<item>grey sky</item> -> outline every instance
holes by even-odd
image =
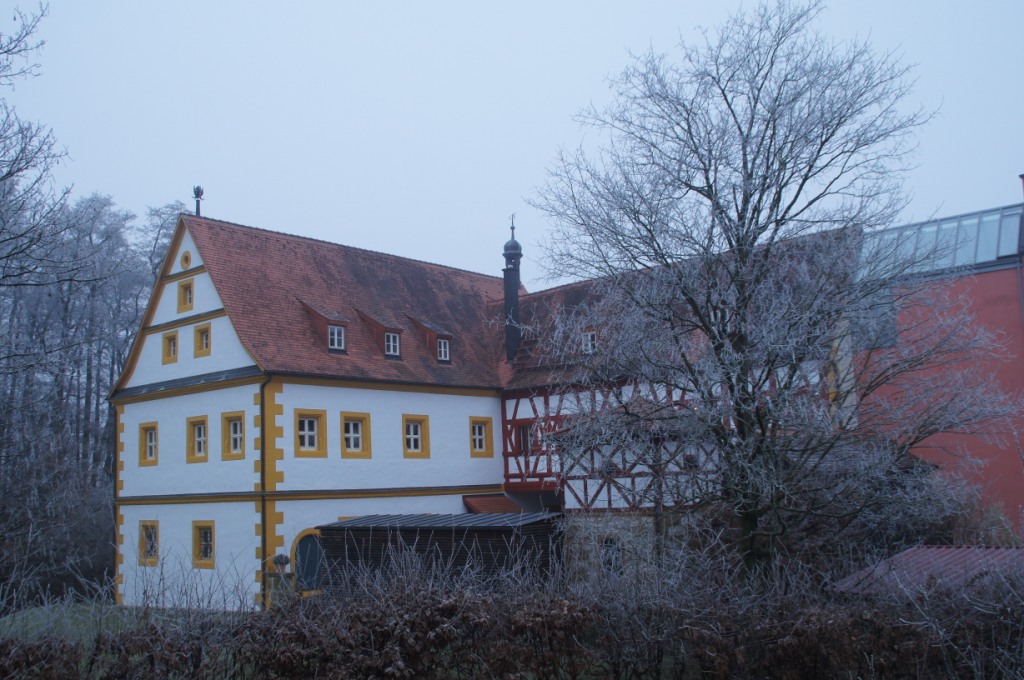
[[[39,35],[48,42],[38,57],[43,74],[7,93],[22,115],[51,125],[71,156],[57,177],[80,197],[98,191],[134,213],[177,199],[190,204],[193,183],[206,187],[203,215],[494,274],[500,273],[510,213],[516,212],[517,234],[525,247],[524,278],[530,290],[545,287],[539,243],[548,231],[546,219],[524,203],[542,182],[560,146],[577,147],[584,133],[571,118],[583,105],[608,101],[607,76],[621,72],[632,52],[672,50],[680,39],[699,40],[696,26],[717,26],[739,2],[586,1],[495,3],[330,2],[276,3],[241,0],[155,2],[54,0]],[[868,35],[878,50],[898,50],[917,67],[918,84],[912,101],[941,112],[919,136],[918,168],[908,179],[914,198],[904,222],[1022,201],[1018,174],[1024,171],[1024,40],[1024,3],[1019,0],[960,1],[835,0],[818,23],[821,29],[839,39]],[[0,20],[0,31],[9,30],[9,13]]]

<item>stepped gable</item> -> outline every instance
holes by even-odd
[[[192,237],[243,345],[266,372],[317,377],[463,387],[499,388],[498,370],[503,350],[501,327],[495,323],[495,303],[503,298],[503,279],[405,258],[183,214],[182,220]],[[311,316],[311,310],[329,321],[346,323],[346,353],[330,353]],[[380,341],[381,327],[401,331],[401,359],[385,358]],[[429,333],[438,328],[451,335],[451,362],[440,363]]]

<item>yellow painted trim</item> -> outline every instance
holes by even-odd
[[[155,520],[139,520],[138,566],[147,567],[157,566],[159,562],[159,522]],[[154,537],[155,555],[148,557],[146,555],[146,530],[150,528],[153,529]]]
[[[142,332],[147,335],[166,330],[180,328],[194,324],[228,316],[223,307],[215,310],[165,322],[144,328]]]
[[[159,457],[159,439],[158,422],[154,421],[139,424],[139,438],[138,461],[139,467],[146,467],[158,465]],[[148,458],[146,454],[148,449],[147,433],[152,430],[154,437],[154,454],[152,458]]]
[[[474,388],[448,388],[439,386],[398,383],[386,383],[370,381],[292,376],[283,376],[279,379],[285,384],[345,388],[379,390],[393,392],[420,393],[461,396],[500,397],[503,393],[498,389]]]
[[[311,535],[319,537],[321,533],[317,528],[309,528],[298,533],[294,538],[291,545],[290,554],[290,562],[293,574],[295,575],[295,584],[297,589],[298,582],[297,547],[301,539]],[[311,591],[302,590],[298,592],[302,598],[321,593],[317,590]]]
[[[186,463],[206,463],[209,459],[210,435],[208,416],[198,416],[186,418]],[[198,453],[196,444],[197,440],[195,430],[197,426],[203,426],[204,442],[204,450]]]
[[[429,416],[417,414],[403,414],[402,419],[402,441],[403,457],[413,459],[430,459]],[[420,432],[419,434],[420,446],[418,449],[413,449],[408,446],[409,440],[407,433],[407,426],[418,423]]]
[[[328,500],[417,497],[496,493],[504,491],[504,486],[500,484],[485,486],[422,488],[395,488],[360,490],[316,490],[273,492],[265,494],[268,501],[284,502],[291,501]],[[233,494],[187,494],[163,497],[145,496],[120,498],[115,501],[116,506],[155,506],[206,503],[246,503],[260,500],[264,495],[256,491]]]
[[[215,522],[212,520],[197,520],[192,522],[192,567],[198,569],[213,569],[215,566],[216,554],[216,545]],[[210,532],[211,556],[207,559],[202,557],[200,536],[202,530],[208,528]]]
[[[245,411],[233,411],[221,413],[221,457],[223,461],[244,460],[246,455],[245,442]],[[231,442],[232,438],[230,426],[232,422],[239,422],[241,426],[241,447],[239,451],[232,451]]]
[[[124,457],[125,453],[125,440],[124,405],[115,405],[116,431],[115,474],[115,499],[124,491],[124,478],[125,461]]]
[[[163,284],[169,283],[201,274],[207,271],[206,265],[199,265],[193,268],[185,270],[159,277],[158,281]]]
[[[341,412],[340,416],[341,426],[340,432],[341,444],[341,457],[345,459],[372,459],[371,421],[371,417],[370,413],[360,412]],[[349,449],[347,446],[347,439],[345,433],[345,425],[347,421],[357,422],[361,422],[362,426],[362,447],[359,449]]]
[[[470,456],[474,458],[494,458],[493,424],[493,419],[490,417],[470,417],[469,422]],[[480,449],[475,446],[473,431],[475,425],[484,425],[484,448]]]
[[[193,338],[194,342],[194,358],[210,357],[212,350],[212,330],[210,322],[194,326]]]
[[[179,262],[182,270],[188,270],[191,265],[191,255],[190,251],[186,250],[182,252]]]
[[[166,365],[177,362],[180,351],[180,344],[177,330],[162,334],[161,348],[162,364]]]
[[[186,396],[211,391],[258,383],[265,376],[258,375],[249,377],[179,388],[129,397],[112,398],[110,402],[119,405],[137,403],[179,396]]]
[[[327,458],[327,430],[326,410],[304,409],[295,409],[293,423],[293,438],[294,446],[293,450],[295,458]],[[316,446],[312,448],[300,448],[300,440],[299,423],[301,419],[314,419],[316,423]]]
[[[193,310],[195,301],[195,281],[192,277],[178,281],[177,292],[177,313],[185,313]]]
[[[123,533],[125,520],[120,508],[116,508],[115,515],[116,533],[115,574],[114,582],[115,588],[115,604],[122,605],[124,600],[123,595],[124,571],[123,573],[124,557],[124,537]]]

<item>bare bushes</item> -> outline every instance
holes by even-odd
[[[33,635],[0,626],[0,677],[182,678],[435,678],[444,680],[478,678],[566,679],[819,678],[1019,677],[1024,668],[1020,631],[1024,625],[1024,579],[1017,575],[987,576],[956,590],[896,588],[867,597],[831,592],[818,572],[795,563],[772,567],[750,579],[740,559],[695,525],[679,524],[661,554],[653,550],[650,517],[573,518],[566,531],[567,558],[560,569],[541,578],[527,563],[500,575],[473,569],[456,569],[397,551],[382,570],[355,570],[336,580],[328,595],[278,598],[270,611],[225,613],[203,608],[136,609],[100,607],[75,620],[79,635],[45,639],[39,633],[55,629],[38,625]],[[61,617],[60,608],[82,606],[53,604],[48,614]]]

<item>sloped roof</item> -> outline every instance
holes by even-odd
[[[499,366],[503,363],[503,330],[493,321],[500,317],[503,283],[499,278],[386,254],[184,214],[180,221],[189,231],[242,343],[263,370],[274,373],[458,387],[500,388]],[[346,354],[329,353],[306,309],[313,309],[328,319],[347,319]],[[403,329],[401,359],[385,358],[368,318]],[[451,364],[437,361],[436,348],[429,344],[421,328],[440,328],[451,334]]]
[[[521,513],[525,511],[518,503],[507,496],[500,493],[494,494],[485,494],[463,495],[463,501],[469,513]]]
[[[524,331],[519,350],[507,370],[504,384],[511,389],[541,387],[551,384],[553,364],[538,340],[547,331],[557,315],[566,310],[571,311],[594,301],[598,281],[588,280],[568,284],[526,295],[520,296],[520,318]]]
[[[1024,547],[998,547],[963,545],[959,546],[920,546],[911,548],[877,564],[854,573],[835,583],[833,588],[839,592],[860,593],[879,592],[893,587],[918,588],[939,585],[947,587],[960,587],[992,574],[1024,576]]]
[[[549,523],[561,517],[561,513],[486,513],[440,514],[374,515],[369,515],[318,526],[320,530],[366,529],[382,530],[393,529],[441,529],[454,527],[484,529],[504,529],[531,525],[537,523]]]

